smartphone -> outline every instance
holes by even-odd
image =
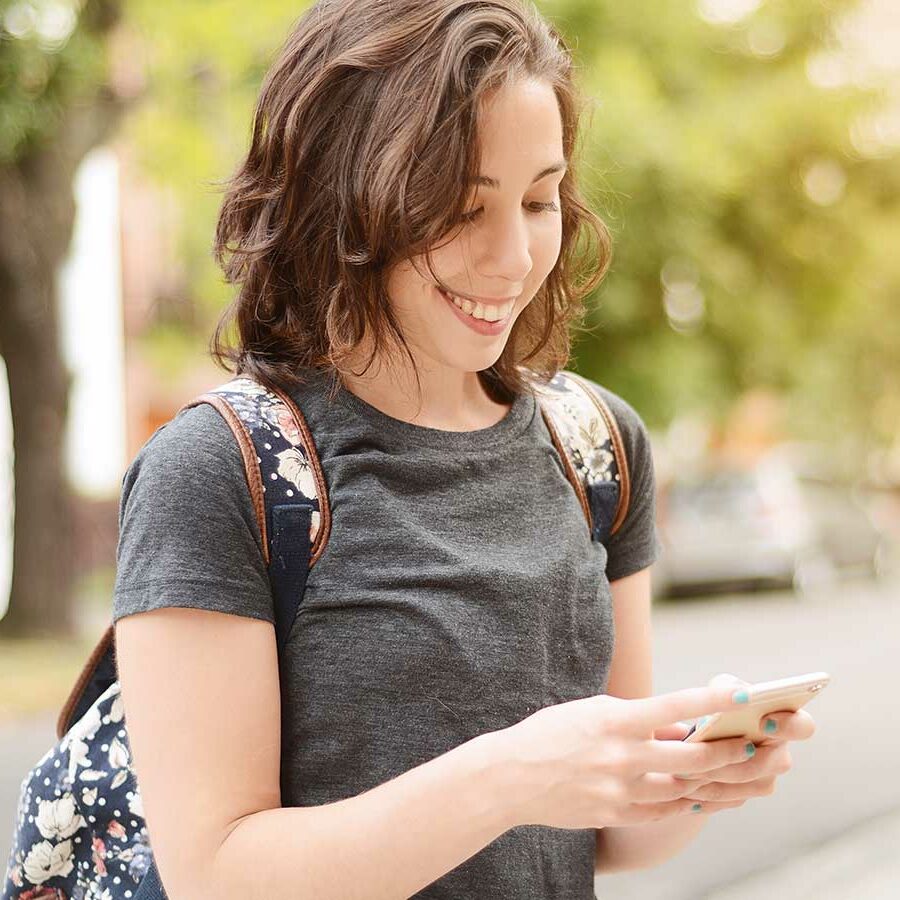
[[[829,674],[824,672],[815,672],[757,683],[748,686],[749,703],[737,705],[733,710],[716,713],[698,720],[682,741],[709,741],[725,738],[744,737],[755,742],[760,742],[771,736],[759,727],[764,716],[775,712],[796,711],[823,690],[831,680]]]

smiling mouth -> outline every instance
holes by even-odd
[[[515,298],[503,304],[484,304],[471,301],[466,298],[457,298],[436,287],[438,292],[446,301],[454,306],[463,315],[475,321],[492,325],[501,324],[508,321],[515,307]],[[483,315],[477,316],[472,313],[479,311],[483,312],[495,312],[502,311],[502,315],[496,319],[489,318]]]

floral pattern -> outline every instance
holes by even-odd
[[[547,385],[537,385],[538,395],[551,416],[578,474],[583,478],[586,486],[620,480],[610,434],[606,421],[592,398],[592,390],[567,372],[558,372]]]
[[[241,376],[210,391],[222,396],[236,412],[246,427],[257,450],[257,461],[260,466],[263,488],[266,493],[267,533],[271,534],[270,507],[277,503],[309,502],[313,507],[310,526],[310,541],[314,542],[319,532],[321,517],[317,488],[308,454],[302,440],[302,434],[291,411],[279,397],[248,377]]]
[[[140,792],[131,763],[119,684],[115,681],[69,730],[59,743],[40,759],[23,781],[17,813],[16,840],[9,858],[2,900],[113,900],[133,898],[150,865],[151,857]]]

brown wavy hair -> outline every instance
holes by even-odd
[[[371,334],[373,351],[365,370],[385,348],[405,351],[418,380],[415,362],[391,309],[385,287],[387,270],[397,263],[422,254],[435,283],[443,284],[433,270],[431,250],[459,224],[479,162],[478,127],[480,101],[491,91],[520,78],[540,79],[553,86],[561,114],[564,154],[569,166],[560,184],[562,244],[556,265],[516,321],[497,363],[478,374],[490,396],[504,403],[526,390],[535,377],[544,382],[567,365],[571,351],[570,324],[583,321],[583,299],[602,281],[611,261],[611,236],[604,222],[587,206],[577,186],[574,158],[584,101],[573,81],[573,60],[561,36],[527,0],[318,0],[299,18],[265,77],[255,109],[251,145],[245,159],[226,183],[212,250],[229,283],[240,285],[237,295],[218,323],[209,349],[220,366],[288,390],[304,382],[304,370],[331,371],[333,390],[364,335]],[[575,245],[585,228],[594,232],[597,247],[579,255]],[[238,346],[225,346],[222,333],[236,324]]]

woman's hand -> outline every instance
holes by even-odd
[[[703,810],[708,811],[733,805],[733,801],[704,800],[702,804],[686,796],[699,788],[698,783],[676,775],[702,776],[708,773],[738,772],[750,763],[744,738],[696,743],[653,737],[674,722],[736,708],[731,683],[692,688],[652,697],[627,700],[602,694],[544,707],[522,720],[497,732],[506,766],[515,824],[539,824],[570,829],[642,824]]]
[[[788,772],[793,764],[787,742],[794,740],[805,740],[812,736],[815,730],[814,719],[803,708],[795,712],[778,712],[765,717],[760,724],[760,730],[766,733],[765,720],[775,721],[775,730],[761,742],[757,742],[755,755],[745,763],[725,766],[694,775],[696,787],[683,796],[687,799],[702,803],[702,812],[714,812],[720,809],[741,806],[749,798],[774,794],[777,777]],[[655,731],[654,738],[664,740],[680,740],[691,730],[689,725],[680,722]],[[731,686],[733,690],[750,684],[728,673],[723,673],[710,680],[709,685]]]

